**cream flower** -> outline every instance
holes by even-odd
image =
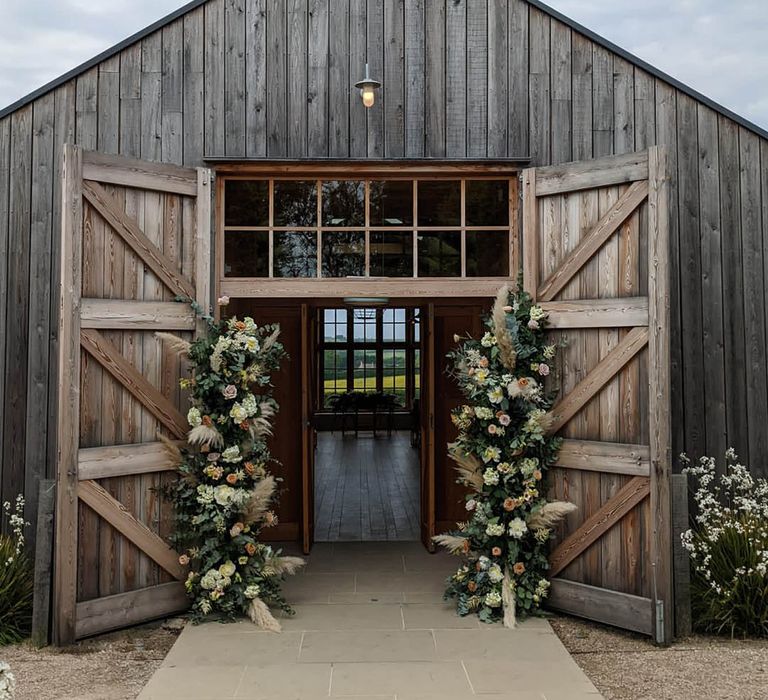
[[[225,387],[222,391],[224,398],[229,400],[234,399],[237,395],[237,386],[230,384]]]
[[[491,403],[496,404],[500,403],[504,399],[504,395],[502,387],[496,387],[487,392],[488,398]]]
[[[219,567],[219,573],[224,577],[230,578],[236,571],[236,566],[232,561],[228,560],[223,564]]]
[[[489,446],[485,448],[482,454],[482,459],[485,464],[491,461],[498,461],[501,454],[501,450],[497,447]]]
[[[234,422],[239,424],[248,418],[248,414],[241,404],[235,403],[232,407],[229,414],[234,421]]]
[[[491,467],[489,467],[484,471],[483,476],[483,481],[485,485],[497,485],[499,482],[499,474],[497,470]]]
[[[242,459],[239,446],[235,445],[225,449],[221,456],[221,457],[225,462],[234,463],[240,462]]]
[[[492,608],[499,607],[502,602],[501,594],[497,590],[492,590],[485,596],[484,601],[487,606]]]
[[[198,408],[193,407],[188,410],[187,418],[188,422],[191,427],[196,427],[202,425],[202,417],[200,412]]]
[[[486,332],[481,340],[481,345],[485,347],[491,347],[497,344],[497,340],[495,336],[490,332]]]
[[[527,526],[524,520],[520,518],[515,518],[509,522],[508,531],[509,536],[515,539],[521,539],[528,530]]]

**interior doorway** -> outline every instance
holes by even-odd
[[[416,541],[420,535],[422,445],[422,308],[413,306],[380,304],[368,301],[315,309],[314,391],[312,424],[315,430],[314,479],[314,540],[320,542],[347,541]]]

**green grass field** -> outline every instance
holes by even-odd
[[[383,377],[383,391],[390,391],[398,389],[404,390],[406,386],[406,377],[404,373],[399,375]],[[356,377],[354,381],[354,390],[361,390],[366,388],[362,377]],[[335,384],[336,393],[346,391],[346,387],[345,382],[340,381]],[[334,384],[333,380],[324,380],[326,393],[334,389]],[[375,389],[375,377],[368,377],[368,388]],[[415,376],[415,387],[419,388],[419,375]]]

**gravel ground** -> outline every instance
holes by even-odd
[[[179,634],[181,626],[175,619],[164,624],[156,623],[96,637],[65,648],[47,647],[38,651],[25,644],[0,648],[0,659],[8,662],[17,681],[16,700],[133,700],[159,666]]]
[[[550,618],[553,628],[576,661],[607,700],[753,700],[768,698],[768,640],[736,640],[699,636],[682,639],[665,648],[656,647],[645,637],[565,616]]]

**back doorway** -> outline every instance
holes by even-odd
[[[419,307],[379,305],[348,305],[317,309],[316,373],[313,425],[316,431],[316,446],[314,470],[314,539],[318,542],[351,541],[417,541],[420,535],[420,513],[422,346],[421,321],[423,314]]]

